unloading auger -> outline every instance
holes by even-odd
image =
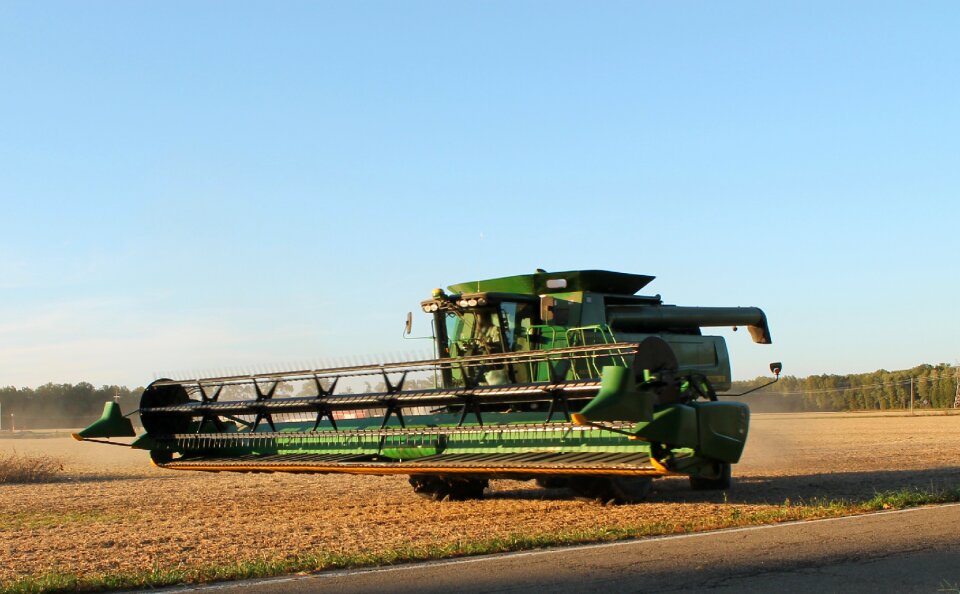
[[[654,476],[687,474],[694,489],[727,489],[731,481],[730,465],[739,461],[748,432],[749,410],[744,403],[718,400],[717,392],[730,389],[730,363],[723,337],[702,335],[702,327],[746,325],[755,343],[771,343],[765,314],[758,308],[681,307],[663,304],[659,296],[634,295],[654,277],[590,270],[522,275],[453,285],[448,294],[438,288],[420,307],[431,316],[436,359],[233,376],[156,380],[142,393],[139,414],[144,431],[138,436],[115,402],[106,403],[102,418],[73,437],[98,442],[113,437],[136,437],[131,447],[148,450],[155,465],[175,470],[408,475],[415,492],[436,499],[481,498],[490,478],[535,480],[543,486],[566,487],[581,497],[619,502],[632,502],[644,497]],[[378,387],[357,393],[345,385],[365,380],[378,382]],[[781,365],[770,364],[778,377]]]

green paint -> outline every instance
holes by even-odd
[[[113,401],[109,401],[105,403],[103,412],[101,418],[77,434],[84,438],[134,437],[136,434],[131,423],[130,419],[123,416],[117,403]]]
[[[453,293],[503,292],[530,295],[559,294],[580,291],[589,291],[632,295],[651,282],[656,277],[598,270],[585,270],[548,273],[538,273],[459,283],[448,287]],[[566,285],[558,286],[557,281],[566,281]]]
[[[633,370],[624,367],[612,366],[607,366],[602,369],[601,388],[597,395],[581,409],[580,413],[593,422],[608,421],[645,422],[653,420],[653,407],[656,395],[648,390],[639,390],[635,384]]]

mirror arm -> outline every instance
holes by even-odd
[[[740,397],[777,383],[782,369],[782,363],[778,362],[770,363],[770,369],[775,375],[775,379],[767,383],[738,394],[725,394],[725,396],[736,397]]]
[[[724,396],[736,397],[740,397],[745,395],[756,391],[769,386],[773,384],[778,382],[779,378],[778,375],[775,379],[767,383],[738,394],[724,394]]]
[[[411,340],[426,339],[435,340],[435,335],[430,336],[412,337],[412,312],[408,312],[402,337],[407,340]]]

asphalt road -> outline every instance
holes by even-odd
[[[466,593],[495,592],[686,592],[816,592],[820,594],[832,592],[960,592],[960,505],[947,505],[842,518],[612,543],[506,554],[365,570],[345,571],[172,590],[183,592],[205,591],[218,594],[331,592]]]

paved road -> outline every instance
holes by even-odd
[[[330,592],[466,593],[535,591],[539,594],[558,592],[774,592],[781,594],[796,592],[844,592],[957,592],[960,587],[960,505],[948,505],[812,522],[806,522],[605,544],[508,554],[359,571],[339,571],[304,577],[262,580],[179,590],[215,592],[219,594]]]

